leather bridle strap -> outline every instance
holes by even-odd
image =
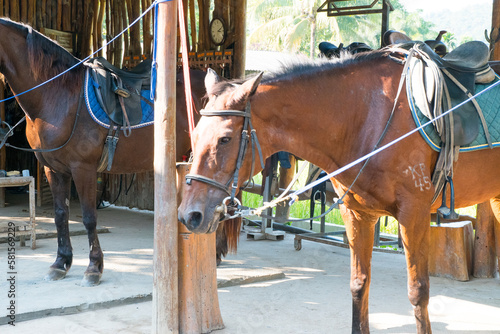
[[[231,195],[229,191],[228,190],[228,186],[227,184],[225,185],[219,182],[201,175],[187,174],[186,177],[186,183],[191,186],[191,180],[195,180],[197,181],[206,183],[226,192],[229,195]]]
[[[225,185],[217,181],[201,175],[191,174],[186,175],[186,183],[190,185],[192,180],[206,183],[226,192],[230,197],[232,204],[234,200],[238,186],[239,172],[242,166],[246,153],[249,141],[251,140],[252,160],[250,178],[253,177],[255,156],[255,150],[257,150],[259,155],[262,168],[264,168],[261,148],[257,138],[255,130],[251,123],[251,118],[250,103],[247,104],[245,111],[235,110],[209,110],[203,109],[199,112],[203,116],[220,116],[224,117],[229,116],[237,116],[244,117],[244,122],[237,159],[234,175],[228,181]],[[229,185],[232,181],[231,191],[229,191]]]

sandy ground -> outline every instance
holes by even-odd
[[[108,228],[110,232],[98,235],[105,254],[105,269],[101,285],[91,288],[80,287],[79,283],[88,263],[88,247],[86,235],[72,237],[74,263],[66,278],[57,282],[44,282],[43,277],[55,257],[56,239],[37,239],[37,249],[16,246],[17,271],[16,282],[16,327],[7,325],[4,314],[10,300],[7,296],[7,244],[0,244],[0,271],[5,273],[0,282],[0,309],[4,310],[0,322],[0,333],[151,333],[151,316],[153,221],[152,213],[109,208],[99,211],[99,226]],[[293,248],[293,235],[287,235],[283,241],[248,241],[242,233],[238,255],[230,255],[217,270],[220,281],[228,280],[242,273],[262,282],[219,288],[220,307],[226,328],[214,333],[350,333],[351,313],[351,300],[349,288],[349,253],[346,249],[305,241],[300,252]],[[458,282],[443,278],[431,278],[431,298],[429,310],[434,333],[500,333],[500,281],[496,279],[473,279],[468,282]],[[407,298],[405,260],[403,255],[374,252],[370,301],[370,325],[372,333],[415,333],[415,325],[412,308]],[[23,202],[0,209],[0,220],[15,220],[27,216]],[[53,229],[50,208],[37,209],[37,217],[41,229]],[[70,217],[72,230],[82,230],[81,215],[77,205],[73,203]]]

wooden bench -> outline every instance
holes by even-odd
[[[36,248],[36,234],[35,211],[35,186],[34,179],[31,175],[27,177],[0,177],[0,188],[9,187],[15,187],[29,185],[29,223],[24,223],[24,226],[16,226],[16,231],[22,231],[19,227],[30,227],[31,243],[31,248],[34,249]],[[24,240],[25,236],[24,232],[19,234],[20,238],[21,246],[24,246],[25,242]],[[0,207],[4,207],[6,203],[0,203]]]

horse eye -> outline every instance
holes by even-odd
[[[223,145],[228,143],[230,142],[232,138],[230,137],[223,137],[219,139],[219,144]]]

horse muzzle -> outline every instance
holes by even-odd
[[[187,227],[191,232],[199,234],[210,233],[214,232],[217,228],[222,212],[220,212],[221,208],[217,207],[211,215],[207,213],[207,210],[201,210],[201,208],[192,207],[183,209],[182,203],[179,208],[178,217],[179,221]],[[206,218],[212,216],[212,219],[208,219]]]

